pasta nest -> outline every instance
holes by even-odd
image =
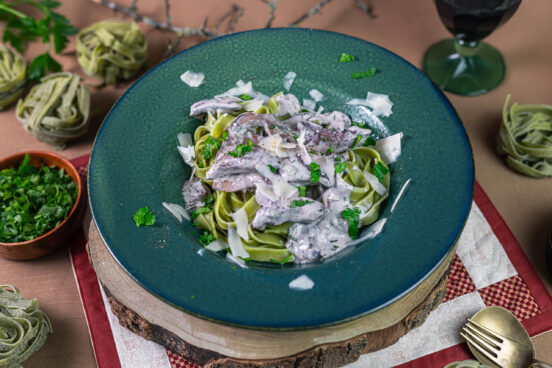
[[[4,45],[0,43],[0,110],[3,109],[18,99],[22,93],[26,83],[26,63],[22,56],[8,48]]]
[[[133,76],[145,65],[147,56],[147,43],[146,39],[135,22],[110,20],[95,23],[78,32],[76,49],[78,62],[86,73],[99,79],[105,84],[114,84],[119,79],[128,79]]]

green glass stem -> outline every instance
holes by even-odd
[[[454,39],[447,39],[434,45],[426,52],[423,62],[423,69],[427,76],[441,89],[457,94],[467,96],[473,96],[485,93],[499,85],[503,80],[505,72],[505,66],[502,57],[498,51],[488,44],[479,41],[465,42]]]

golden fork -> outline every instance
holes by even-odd
[[[468,319],[460,334],[471,346],[490,361],[502,368],[552,368],[549,364],[535,360],[533,349],[509,339],[489,329],[478,323]]]

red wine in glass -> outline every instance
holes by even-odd
[[[471,96],[484,93],[498,86],[504,78],[505,66],[502,57],[498,51],[491,46],[480,41],[510,19],[520,5],[521,0],[434,0],[440,18],[444,25],[455,37],[454,39],[444,40],[432,46],[425,54],[423,64],[424,71],[437,86],[443,89],[457,94]]]

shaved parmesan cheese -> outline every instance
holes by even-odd
[[[231,262],[235,263],[241,267],[247,269],[249,269],[248,268],[245,262],[241,259],[236,257],[229,253],[227,253],[226,256],[227,260],[228,260]]]
[[[198,255],[203,256],[206,250],[205,248],[200,248],[197,252]]]
[[[354,98],[356,99],[352,99],[346,102],[346,104],[355,105],[359,105],[368,106],[366,102],[366,99],[362,99]]]
[[[237,232],[240,237],[245,240],[249,240],[248,229],[248,217],[246,212],[244,208],[242,207],[237,211],[231,214],[232,217],[236,225]]]
[[[227,242],[221,239],[218,239],[210,243],[202,249],[206,249],[213,252],[217,252],[228,248],[229,246]]]
[[[178,151],[185,163],[189,165],[190,167],[194,167],[195,152],[194,147],[195,146],[191,145],[186,147],[178,146],[177,147]]]
[[[304,161],[306,165],[311,165],[309,164],[313,161],[312,160],[306,149],[305,145],[304,147],[306,129],[303,129],[299,137],[297,139],[297,143],[300,149],[300,154]]]
[[[273,186],[273,190],[276,195],[280,198],[289,198],[297,195],[298,191],[296,187],[288,183],[284,178],[279,175],[272,173],[267,165],[261,164],[256,165],[256,170],[263,176],[270,180]]]
[[[401,143],[402,133],[398,133],[391,136],[381,139],[376,142],[375,148],[380,154],[385,162],[388,164],[394,163],[398,158],[401,154]]]
[[[177,137],[179,142],[179,145],[183,147],[185,147],[189,146],[193,144],[192,137],[190,133],[178,133]]]
[[[297,145],[290,143],[282,143],[282,139],[279,133],[274,135],[268,136],[259,141],[258,145],[264,149],[274,154],[279,157],[288,157],[289,155],[285,148],[295,148]]]
[[[386,224],[387,218],[382,218],[372,224],[365,230],[361,236],[349,244],[349,246],[357,244],[363,242],[364,240],[371,239],[375,238],[378,234],[380,234],[383,229],[385,224]]]
[[[296,97],[292,94],[287,94],[285,95],[279,95],[275,97],[275,101],[276,101],[278,105],[277,114],[280,117],[297,115],[300,112],[301,108],[300,104]]]
[[[367,106],[371,108],[373,113],[377,116],[382,116],[389,117],[392,113],[392,108],[393,104],[389,98],[389,96],[384,94],[378,94],[369,92],[367,93],[366,102]]]
[[[371,186],[378,194],[383,195],[387,192],[387,190],[383,184],[379,182],[378,178],[372,174],[368,172],[362,170],[361,172],[363,173],[365,178]]]
[[[264,105],[264,100],[259,98],[255,98],[255,99],[250,100],[243,104],[244,109],[247,111],[253,112],[256,111]]]
[[[315,89],[311,89],[309,92],[309,94],[315,102],[318,102],[323,100],[324,99],[324,95],[319,91]]]
[[[250,81],[246,83],[239,79],[236,83],[236,87],[232,88],[220,95],[215,96],[215,98],[219,97],[236,96],[240,96],[246,94],[255,99],[259,99],[263,101],[263,103],[269,100],[269,97],[260,92],[255,91],[253,88],[252,82]]]
[[[303,99],[303,107],[308,110],[310,111],[314,111],[316,107],[316,102],[312,100],[308,99]]]
[[[277,201],[279,198],[271,187],[265,183],[257,183],[256,186],[256,194],[258,193],[264,196],[270,200],[273,201]]]
[[[408,179],[403,185],[392,205],[390,211],[392,213],[393,213],[396,206],[403,194],[406,189],[410,183],[412,179]]]
[[[307,275],[303,274],[290,282],[289,284],[289,288],[294,290],[298,290],[299,291],[312,289],[314,285],[314,282]]]
[[[294,72],[288,72],[284,77],[283,85],[287,92],[288,91],[289,91],[296,77],[296,73]]]
[[[180,76],[180,79],[189,86],[192,87],[197,87],[204,83],[204,74],[200,72],[193,72],[189,70],[188,70]]]
[[[228,225],[228,231],[227,235],[228,243],[232,253],[232,255],[236,257],[249,258],[249,253],[244,249],[243,244],[240,237],[237,232],[232,225]]]
[[[322,110],[323,112],[325,108],[323,106],[319,106],[319,109],[317,110],[317,114],[321,114],[322,112]]]
[[[190,221],[190,216],[184,207],[181,206],[177,204],[171,203],[162,202],[162,206],[168,210],[181,224],[183,218],[189,221]]]

